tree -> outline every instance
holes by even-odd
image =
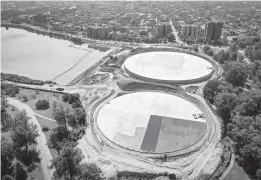
[[[257,180],[261,180],[261,168],[259,168],[256,173]]]
[[[253,50],[252,46],[247,46],[245,50],[244,51],[244,55],[247,57],[249,57],[249,51],[252,51]]]
[[[72,145],[69,144],[63,148],[61,153],[58,157],[53,159],[51,164],[50,168],[55,168],[57,174],[59,178],[65,177],[63,178],[68,179],[73,180],[76,176],[80,174],[80,162],[82,161],[83,157],[81,150],[79,148],[75,148],[73,143]]]
[[[10,97],[15,97],[16,95],[17,94],[18,94],[20,89],[19,88],[18,86],[11,84],[9,84],[1,83],[1,86],[2,94],[12,96]]]
[[[101,169],[95,164],[91,163],[90,164],[84,163],[85,164],[81,164],[80,169],[80,179],[85,180],[102,180],[104,179],[103,176]]]
[[[211,49],[210,48],[207,52],[207,55],[212,56],[214,55],[214,51]]]
[[[65,128],[61,126],[57,126],[59,127],[53,129],[50,135],[50,136],[49,140],[47,144],[49,148],[56,149],[59,155],[60,155],[60,151],[62,148],[62,144],[63,140],[68,138],[68,136],[67,132]]]
[[[169,42],[174,42],[175,41],[175,37],[173,33],[169,33],[167,37]]]
[[[221,46],[225,43],[220,39],[216,40],[212,40],[210,44],[214,46]]]
[[[209,82],[204,86],[203,91],[204,98],[207,99],[212,105],[214,102],[214,97],[219,93],[224,93],[229,92],[227,93],[232,93],[234,89],[232,85],[226,82],[219,80],[214,79],[214,80],[207,81]]]
[[[28,176],[25,169],[23,167],[21,163],[19,162],[17,162],[15,168],[15,173],[16,171],[15,176],[15,180],[27,180],[27,176]]]
[[[237,61],[242,62],[244,59],[244,55],[240,53],[238,53],[237,57]]]
[[[238,44],[239,48],[243,49],[247,46],[246,45],[244,41],[239,41],[239,42]]]
[[[5,175],[2,179],[3,180],[15,180],[14,177],[13,177],[9,175]]]
[[[74,112],[69,112],[71,113],[68,113],[67,117],[68,121],[67,119],[68,123],[68,125],[69,125],[73,128],[77,128],[78,126],[77,116],[76,116]]]
[[[49,108],[49,102],[47,100],[43,99],[44,100],[38,100],[35,105],[36,105],[36,109],[39,110],[45,110]]]
[[[84,108],[74,108],[74,112],[77,118],[77,121],[79,125],[84,126],[86,125],[86,114]]]
[[[6,139],[2,138],[1,141],[1,176],[3,179],[3,176],[8,175],[12,175],[14,171],[14,166],[13,168],[12,162],[14,158],[14,153],[13,146],[12,142],[7,141]]]
[[[69,96],[68,103],[71,104],[74,102],[79,100],[80,96],[78,93],[73,93],[75,94],[69,94]]]
[[[215,60],[220,63],[222,64],[227,61],[229,60],[230,56],[228,51],[222,50],[218,52],[216,56],[216,59]]]
[[[59,109],[55,111],[54,114],[54,118],[60,126],[65,127],[67,129],[66,114],[66,113],[63,109]]]
[[[209,47],[211,46],[206,45],[203,47],[203,51],[206,55],[207,53],[207,51],[212,48]]]
[[[230,61],[236,61],[238,56],[238,53],[232,53],[230,56]]]
[[[220,82],[217,80],[210,80],[210,82],[209,80],[205,86],[204,86],[203,90],[204,98],[208,100],[212,105],[214,101],[214,98],[217,93],[218,86]]]
[[[261,49],[258,49],[254,51],[253,54],[253,58],[251,59],[256,60],[261,60]]]
[[[25,167],[27,167],[27,172],[31,173],[38,167],[40,162],[41,162],[40,157],[39,159],[40,152],[38,151],[34,148],[30,148],[27,153],[26,150],[22,149],[16,149],[16,158],[21,162],[22,162]]]
[[[238,53],[238,46],[234,43],[230,45],[229,50],[230,54],[237,53]]]
[[[193,41],[189,36],[187,39],[186,37],[186,42],[187,44],[191,44]]]
[[[80,100],[77,100],[72,103],[72,108],[80,108],[82,106]]]
[[[256,115],[257,111],[258,111],[257,106],[257,105],[252,99],[248,98],[244,98],[243,100],[238,100],[242,102],[243,103],[241,103],[236,107],[234,111],[239,115],[244,116],[252,116]]]
[[[69,98],[69,95],[68,94],[64,94],[62,97],[62,98],[64,102],[68,102]]]
[[[15,148],[21,148],[25,147],[26,155],[28,152],[28,146],[33,144],[37,144],[36,139],[37,136],[39,136],[37,129],[37,126],[32,123],[29,122],[29,118],[30,119],[27,115],[27,113],[23,110],[16,115],[16,122],[14,126],[11,135],[11,139],[13,140]]]
[[[7,113],[6,108],[8,107],[7,102],[4,96],[2,94],[1,99],[1,129],[3,130],[7,130],[11,125],[11,116]]]
[[[198,46],[199,45],[193,45],[193,49],[196,53],[197,52],[199,51]]]
[[[236,94],[232,93],[220,93],[216,95],[214,99],[214,105],[216,106],[218,113],[221,117],[222,118],[225,125],[228,123],[229,123],[231,115],[232,110],[236,107],[237,99],[238,98]]]
[[[235,87],[244,85],[244,84],[248,77],[246,64],[239,62],[230,62],[226,64],[224,68],[225,72],[224,75],[225,80],[230,83]]]

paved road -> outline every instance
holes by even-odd
[[[173,24],[172,20],[170,18],[170,24],[172,28],[173,32],[175,36],[176,42],[179,44],[183,44],[183,43],[178,36],[178,33]]]
[[[26,110],[27,114],[31,119],[29,121],[37,125],[37,128],[39,135],[36,139],[38,144],[36,148],[40,151],[41,165],[43,172],[45,180],[51,180],[53,175],[53,169],[51,169],[47,168],[51,165],[52,156],[50,152],[50,150],[46,144],[47,144],[46,136],[43,133],[39,123],[35,117],[33,110],[27,105],[15,99],[11,98],[7,98],[9,104],[13,105],[14,106],[20,110]]]

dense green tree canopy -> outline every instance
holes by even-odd
[[[248,75],[247,71],[247,67],[246,64],[239,62],[230,62],[226,64],[225,65],[224,70],[225,68],[224,76],[225,80],[229,83],[236,87],[239,86],[243,86],[247,79]]]
[[[20,111],[16,116],[15,124],[12,131],[11,137],[14,143],[14,146],[17,148],[21,148],[25,147],[27,154],[28,146],[33,144],[37,144],[36,139],[37,136],[39,136],[36,125],[30,122],[29,121],[30,118],[28,117],[26,112],[24,111]]]
[[[51,168],[55,168],[57,174],[59,178],[64,177],[65,179],[69,179],[71,180],[73,179],[80,174],[80,162],[82,161],[83,157],[82,153],[81,153],[80,149],[76,148],[72,146],[68,145],[69,146],[64,146],[64,147],[61,152],[60,156],[59,156],[52,161]]]

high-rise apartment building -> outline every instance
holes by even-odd
[[[183,25],[181,29],[181,35],[184,36],[188,36],[186,37],[190,36],[197,37],[198,35],[199,27],[195,25]]]
[[[223,23],[221,22],[217,22],[215,25],[215,32],[213,40],[214,39],[215,40],[220,39],[222,31]]]
[[[181,34],[182,36],[186,36],[187,25],[186,27],[186,25],[182,25],[181,30]]]
[[[208,22],[208,24],[207,22],[205,26],[204,39],[208,42],[209,42],[213,40],[218,40],[220,37],[221,36],[223,23],[221,22]]]
[[[103,39],[107,37],[108,31],[107,33],[107,28],[105,27],[98,27],[98,37],[99,39]]]
[[[168,37],[166,36],[171,32],[171,28],[170,24],[166,23],[161,23],[159,24],[158,25],[158,35],[160,38],[164,37]]]
[[[101,39],[105,39],[107,37],[108,33],[108,28],[106,27],[101,26],[99,27],[94,26],[92,27],[88,27],[87,30],[87,36],[90,38],[92,38],[97,39],[95,38]]]

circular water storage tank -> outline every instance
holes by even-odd
[[[110,101],[99,110],[97,118],[97,124],[100,130],[107,140],[124,148],[142,152],[161,153],[177,151],[190,147],[202,138],[206,131],[206,120],[201,111],[197,106],[183,98],[169,94],[156,92],[138,92],[120,96]]]
[[[149,81],[155,82],[172,83],[190,83],[203,81],[209,79],[211,76],[213,71],[213,67],[211,63],[204,59],[200,57],[184,53],[177,52],[161,51],[157,51],[153,52],[149,52],[137,54],[130,57],[125,60],[124,64],[124,68],[128,73],[134,77]]]

